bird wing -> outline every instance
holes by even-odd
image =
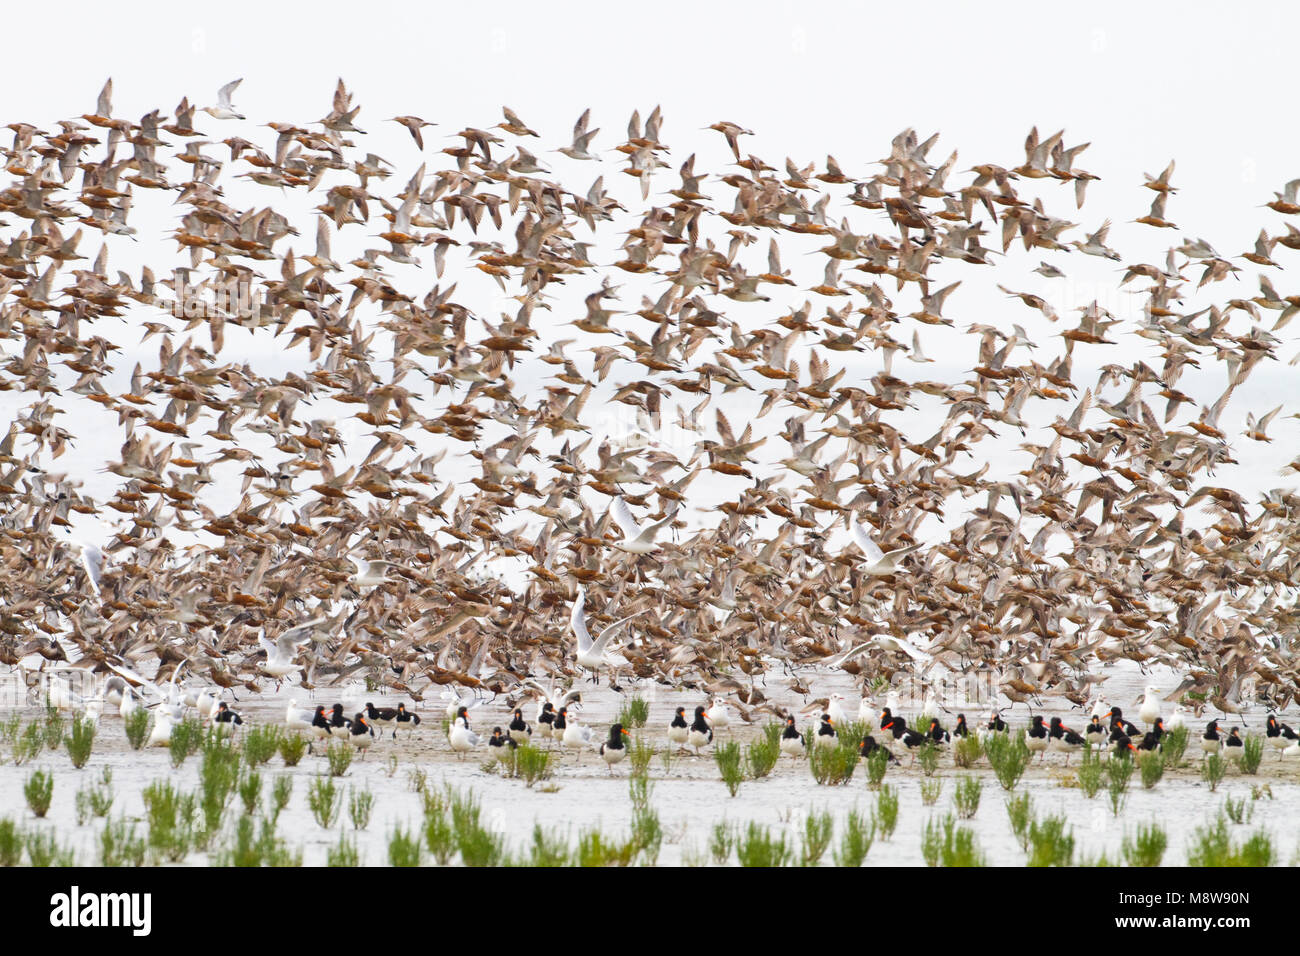
[[[622,496],[616,496],[611,504],[610,513],[624,535],[629,540],[639,538],[643,533],[642,529],[636,522]]]
[[[884,554],[879,547],[871,538],[856,518],[851,518],[851,528],[854,540],[869,561],[876,563],[884,558]]]
[[[574,602],[570,619],[570,626],[577,640],[579,654],[585,654],[594,644],[586,626],[584,609],[585,597],[585,590],[580,587]]]
[[[633,618],[642,613],[640,610],[613,623],[604,629],[599,637],[593,643],[592,648],[598,653],[603,653],[607,647],[610,640],[618,630],[620,628]]]

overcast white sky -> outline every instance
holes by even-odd
[[[1052,211],[1082,224],[1073,239],[1114,218],[1110,244],[1132,259],[1160,262],[1174,236],[1124,222],[1144,213],[1153,194],[1142,188],[1142,172],[1158,173],[1172,157],[1178,162],[1169,214],[1183,236],[1204,236],[1228,256],[1248,250],[1262,225],[1280,233],[1282,217],[1259,207],[1300,172],[1300,133],[1292,118],[1300,9],[1293,5],[1043,4],[579,3],[404,6],[382,3],[289,5],[234,3],[147,7],[136,13],[100,4],[60,4],[56,13],[32,4],[8,11],[2,121],[27,120],[43,127],[91,111],[103,80],[114,77],[114,115],[137,118],[156,106],[169,113],[184,94],[200,106],[212,105],[221,84],[243,76],[235,101],[264,145],[275,135],[257,125],[274,119],[304,124],[325,116],[338,77],[353,91],[366,146],[395,163],[387,194],[398,191],[419,161],[407,132],[387,118],[413,113],[440,125],[425,132],[428,156],[464,125],[489,127],[507,104],[542,134],[542,150],[563,145],[577,115],[590,106],[604,150],[621,140],[630,110],[662,106],[673,169],[692,151],[714,172],[730,159],[719,135],[700,128],[726,118],[756,131],[744,147],[778,167],[787,154],[807,163],[832,152],[852,175],[888,153],[890,138],[905,127],[943,134],[932,161],[959,149],[958,171],[977,161],[1022,162],[1023,139],[1034,123],[1044,136],[1065,127],[1067,143],[1092,142],[1077,163],[1101,177],[1078,212],[1063,186]],[[1234,421],[1296,393],[1297,370],[1279,365],[1259,372],[1233,404]],[[940,361],[930,377],[958,381],[973,357],[973,341],[963,336],[962,355],[946,356],[941,337],[926,349]],[[986,279],[1044,292],[1044,281],[1027,273],[1041,256],[1036,249],[1010,276],[990,270]],[[1271,454],[1287,461],[1297,432],[1291,421]],[[200,115],[195,123],[215,140],[237,131]],[[98,468],[106,455],[84,441],[76,460]],[[1114,264],[1090,261],[1086,281],[1107,281]],[[147,261],[152,252],[117,242],[114,269],[135,252]],[[1256,480],[1261,488],[1283,484],[1271,459]],[[557,173],[573,169],[561,156],[539,154]],[[584,169],[565,178],[572,189],[596,175]],[[1232,295],[1256,293],[1253,269]],[[1289,273],[1273,273],[1280,292],[1294,293]],[[92,257],[100,242],[91,234],[81,252]],[[1045,343],[1044,365],[1059,351],[1059,343]],[[1028,322],[1029,313],[1016,306],[1013,319]],[[967,312],[958,326],[982,319]]]

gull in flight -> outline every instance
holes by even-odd
[[[616,496],[610,507],[610,514],[625,536],[622,541],[615,543],[614,547],[631,554],[641,555],[655,553],[661,547],[654,541],[657,534],[674,519],[676,510],[658,522],[643,528],[637,523],[622,496]]]
[[[855,542],[862,551],[868,564],[862,569],[869,575],[883,576],[895,573],[899,568],[903,559],[909,554],[920,549],[923,545],[917,544],[892,550],[886,553],[874,542],[856,518],[851,518],[851,530]]]
[[[608,646],[611,639],[622,626],[640,613],[636,612],[613,623],[604,629],[599,637],[593,640],[586,625],[585,606],[585,587],[579,586],[571,611],[570,626],[577,640],[577,655],[576,660],[579,666],[593,671],[593,682],[597,679],[599,669],[603,666],[614,668],[627,663],[624,658],[607,655]]]
[[[245,116],[234,110],[231,98],[234,91],[242,81],[242,77],[228,83],[218,91],[218,106],[203,107],[203,111],[218,120],[245,119]]]
[[[386,571],[393,566],[393,562],[382,560],[371,561],[349,558],[348,560],[359,570],[353,575],[352,582],[357,588],[372,588],[387,582]]]
[[[259,644],[266,653],[267,661],[260,667],[264,673],[279,680],[302,670],[302,665],[295,662],[298,648],[309,640],[315,626],[328,619],[321,617],[289,629],[273,641],[263,634],[259,639]]]

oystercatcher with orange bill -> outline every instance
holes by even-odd
[[[379,728],[381,736],[383,731],[396,723],[398,712],[395,708],[376,708],[368,701],[365,706],[365,712],[368,720],[374,727]],[[394,739],[397,731],[393,729]]]
[[[820,724],[815,739],[815,743],[819,746],[827,747],[836,745],[837,735],[832,719],[829,714],[825,713],[821,716]]]
[[[793,757],[804,757],[806,750],[802,734],[798,730],[794,716],[787,716],[785,725],[780,742],[780,748],[783,753]]]
[[[373,728],[366,720],[362,712],[357,712],[354,717],[351,724],[351,742],[353,746],[362,751],[362,758],[364,759],[365,752],[375,740],[375,733]]]
[[[420,723],[421,719],[419,715],[407,710],[404,703],[399,703],[395,720],[397,725],[393,732],[395,738],[397,729],[405,729],[409,732],[414,731]]]
[[[1045,760],[1046,753],[1049,743],[1049,728],[1045,726],[1041,715],[1034,715],[1031,726],[1027,729],[1025,737],[1026,744],[1030,752],[1040,754],[1040,760]]]
[[[1280,723],[1275,714],[1269,714],[1267,720],[1266,736],[1268,745],[1279,752],[1279,759],[1281,759],[1281,752],[1294,744],[1300,739],[1300,735],[1288,725]]]
[[[627,748],[623,738],[630,735],[621,723],[616,723],[611,726],[608,739],[600,745],[599,754],[606,762],[611,775],[615,764],[620,762],[627,756]]]
[[[1209,722],[1201,739],[1201,748],[1204,754],[1216,754],[1220,752],[1222,746],[1223,740],[1219,731],[1219,721],[1216,719]]]
[[[1068,764],[1070,755],[1082,748],[1085,742],[1084,737],[1065,726],[1060,717],[1053,717],[1050,724],[1049,735],[1049,749],[1056,752],[1066,753],[1066,763]]]
[[[1126,720],[1123,716],[1121,708],[1116,706],[1111,708],[1107,715],[1110,719],[1110,728],[1113,733],[1117,728],[1123,734],[1131,738],[1140,737],[1142,733],[1134,724]]]
[[[707,709],[703,706],[696,706],[694,715],[694,719],[689,729],[688,738],[689,745],[694,748],[698,757],[700,749],[713,741],[713,731],[705,715]]]
[[[670,741],[677,744],[679,752],[684,749],[689,737],[690,726],[684,717],[685,707],[677,706],[674,715],[667,732],[667,736]]]
[[[512,719],[508,727],[509,736],[516,745],[526,743],[531,739],[532,727],[523,719],[521,708],[514,708]]]

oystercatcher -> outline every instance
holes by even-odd
[[[782,752],[793,757],[801,757],[805,755],[805,748],[803,737],[798,730],[793,716],[788,716],[781,736],[780,747]]]
[[[531,739],[532,727],[523,719],[521,708],[514,708],[513,716],[508,728],[510,738],[517,744],[527,743]]]
[[[330,721],[330,717],[325,714],[323,705],[318,705],[315,710],[311,723],[312,733],[316,739],[324,739],[330,737],[333,729]],[[309,751],[311,748],[311,744],[309,741]]]
[[[870,759],[874,753],[878,751],[887,755],[887,761],[896,764],[899,762],[889,749],[876,741],[873,735],[867,733],[862,739],[859,746],[859,753],[860,757]]]
[[[1070,755],[1081,749],[1085,741],[1083,736],[1065,727],[1060,717],[1053,717],[1050,724],[1049,737],[1049,749],[1066,754],[1066,763],[1068,764]]]
[[[1204,754],[1219,753],[1222,745],[1222,739],[1219,732],[1218,719],[1209,722],[1201,739],[1201,748]]]
[[[1275,715],[1270,714],[1267,719],[1267,727],[1266,731],[1267,741],[1271,747],[1277,750],[1281,760],[1281,752],[1297,742],[1300,738],[1291,727],[1278,721]]]
[[[932,717],[929,721],[929,726],[926,736],[937,744],[945,744],[950,742],[951,738],[951,734],[942,727],[937,717]]]
[[[969,735],[969,731],[964,713],[959,713],[956,724],[952,732],[952,736],[960,738],[967,738]]]
[[[679,752],[683,749],[688,739],[690,726],[685,719],[685,707],[679,705],[675,710],[674,717],[668,729],[667,736],[670,741],[677,744]]]
[[[241,716],[229,708],[223,700],[219,705],[213,718],[214,724],[224,733],[233,733],[235,725],[242,725],[243,721]]]
[[[1159,749],[1161,740],[1164,734],[1163,721],[1160,717],[1156,717],[1152,730],[1143,735],[1141,742],[1137,746],[1139,750],[1150,752]]]
[[[1102,722],[1101,715],[1093,714],[1085,730],[1084,735],[1087,742],[1094,748],[1101,746],[1106,739],[1108,733],[1106,727]]]
[[[545,701],[541,704],[536,720],[536,728],[538,736],[543,739],[552,739],[554,735],[554,726],[556,715],[551,701]]]
[[[344,716],[343,705],[340,703],[334,703],[329,721],[332,734],[342,731],[350,731],[352,722]]]
[[[881,729],[888,731],[892,734],[894,740],[901,741],[908,750],[914,752],[917,747],[925,743],[929,737],[908,727],[904,717],[892,717],[888,723],[883,725]]]
[[[703,706],[695,707],[694,719],[688,731],[688,744],[695,749],[697,757],[701,748],[712,742],[713,738],[713,730],[705,715],[707,709]]]
[[[1026,732],[1025,739],[1029,752],[1040,754],[1040,760],[1044,760],[1049,742],[1049,728],[1045,726],[1041,715],[1035,715],[1032,720],[1032,725]]]
[[[394,731],[394,738],[396,735],[396,729],[406,729],[410,732],[415,730],[421,722],[420,715],[407,711],[404,703],[399,703],[397,710],[396,722],[397,727]]]
[[[359,712],[354,715],[351,725],[351,734],[350,738],[353,746],[362,751],[363,759],[365,752],[375,740],[374,730],[366,720],[363,714]]]
[[[501,728],[498,726],[493,728],[492,734],[488,741],[488,746],[494,748],[492,752],[502,761],[507,761],[517,746],[516,741],[503,733]]]
[[[601,756],[606,762],[611,774],[613,765],[623,760],[627,754],[627,748],[622,737],[629,735],[621,723],[616,723],[611,726],[608,740],[601,744],[599,752]]]
[[[821,715],[820,724],[815,739],[816,746],[830,747],[835,745],[837,736],[831,716],[827,713]]]
[[[1239,728],[1233,727],[1229,733],[1228,738],[1223,742],[1230,751],[1236,748],[1243,748],[1244,744],[1239,735]]]
[[[365,711],[367,718],[371,724],[380,729],[381,736],[382,730],[392,726],[396,723],[398,712],[395,708],[376,708],[368,701],[365,706]],[[393,729],[394,739],[397,731]]]
[[[1110,717],[1110,728],[1112,732],[1118,728],[1122,733],[1130,738],[1140,736],[1141,732],[1135,725],[1123,718],[1122,712],[1119,707],[1112,707],[1106,716]]]

